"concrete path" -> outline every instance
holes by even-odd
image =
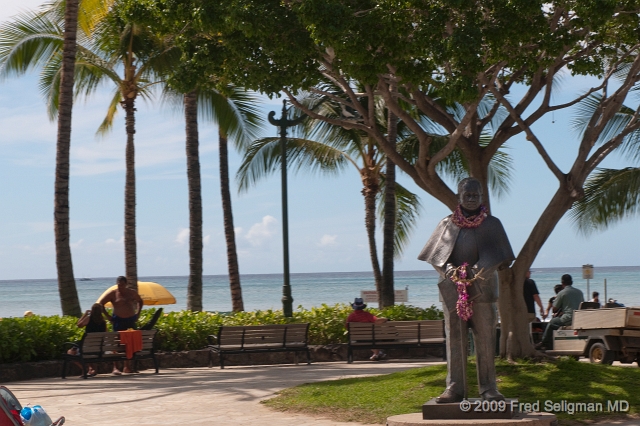
[[[255,425],[288,426],[312,425],[323,426],[355,426],[359,423],[344,423],[298,414],[276,412],[260,404],[261,400],[271,398],[277,391],[304,383],[351,377],[385,374],[437,363],[388,361],[380,363],[358,362],[351,364],[344,362],[291,365],[279,365],[217,368],[161,369],[158,376],[148,369],[139,374],[118,376],[102,375],[87,379],[73,378],[64,379],[56,378],[7,383],[7,387],[13,392],[22,404],[42,405],[54,420],[61,415],[66,416],[68,426],[191,425]]]
[[[8,383],[7,387],[15,394],[22,404],[42,405],[54,420],[63,414],[69,426],[183,425],[320,426],[357,426],[361,423],[346,423],[300,414],[278,412],[261,405],[260,401],[272,397],[280,390],[301,384],[344,378],[385,374],[429,365],[442,364],[442,362],[404,362],[392,360],[380,363],[362,362],[348,364],[344,362],[285,365],[255,366],[218,368],[161,369],[158,375],[147,369],[140,374],[119,376],[101,375],[89,379],[69,378],[65,380],[54,378]],[[597,423],[603,425],[640,426],[640,420],[619,420]]]

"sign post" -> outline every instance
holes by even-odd
[[[582,266],[582,271],[583,279],[587,279],[587,300],[590,300],[591,295],[590,290],[590,279],[593,279],[594,275],[594,266],[591,264],[586,264]]]

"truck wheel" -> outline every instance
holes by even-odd
[[[611,365],[615,358],[615,354],[613,351],[607,350],[604,344],[599,342],[595,342],[591,347],[589,351],[589,358],[591,363]]]

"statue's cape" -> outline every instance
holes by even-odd
[[[479,259],[477,266],[487,272],[510,265],[515,258],[505,231],[499,219],[492,216],[487,216],[480,226],[474,229],[478,248]],[[425,261],[438,268],[442,268],[450,257],[457,239],[460,229],[451,219],[451,215],[442,220],[438,225],[417,258]]]

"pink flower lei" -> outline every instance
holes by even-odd
[[[480,206],[480,211],[477,215],[465,217],[462,211],[461,205],[458,205],[456,209],[452,215],[452,220],[454,224],[461,228],[477,228],[484,220],[487,216],[487,208],[483,205]]]
[[[456,311],[458,315],[462,320],[467,321],[473,316],[473,301],[468,300],[469,296],[467,290],[468,286],[472,285],[475,278],[471,279],[467,279],[467,273],[466,269],[469,263],[464,263],[456,268],[451,276],[451,281],[456,284],[458,295],[458,299],[456,305]]]

